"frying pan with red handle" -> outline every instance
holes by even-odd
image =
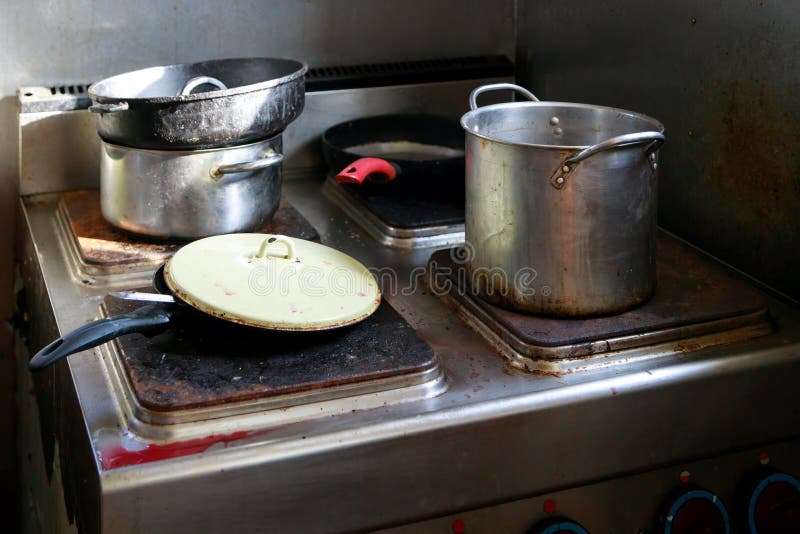
[[[463,189],[464,179],[464,135],[462,127],[456,119],[434,115],[416,114],[401,114],[369,117],[346,122],[332,127],[325,132],[322,137],[324,157],[331,171],[337,173],[336,182],[360,184],[368,180],[374,183],[385,183],[393,188],[422,188],[429,189],[456,188]]]

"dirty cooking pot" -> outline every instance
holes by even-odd
[[[470,96],[471,110],[460,119],[466,135],[466,239],[468,243],[467,267],[474,292],[489,302],[526,313],[565,316],[597,315],[619,312],[647,300],[655,290],[655,243],[657,196],[657,151],[665,140],[663,124],[645,115],[614,108],[575,103],[541,102],[528,90],[512,84],[493,84],[477,88]],[[510,88],[530,101],[477,106],[476,98],[483,92]]]

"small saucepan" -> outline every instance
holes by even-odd
[[[464,134],[457,120],[440,116],[420,114],[402,114],[370,117],[346,122],[330,128],[322,135],[323,153],[330,170],[337,173],[336,182],[360,184],[367,180],[377,183],[393,182],[391,187],[437,189],[444,187],[463,189],[464,179]]]
[[[209,316],[228,321],[267,330],[306,332],[336,329],[359,322],[371,315],[379,306],[382,297],[374,278],[365,266],[346,254],[314,242],[277,235],[255,234],[229,234],[206,238],[186,245],[155,273],[153,285],[157,293],[126,295],[130,299],[155,301],[130,313],[97,320],[82,326],[44,347],[29,361],[29,370],[40,370],[69,355],[94,347],[128,333],[155,335],[166,330],[174,320],[195,320]]]

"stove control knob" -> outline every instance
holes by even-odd
[[[663,534],[730,534],[730,524],[729,515],[726,508],[720,499],[714,494],[706,490],[697,488],[683,490],[675,496],[668,499],[663,507],[659,518],[660,530]]]
[[[565,518],[549,518],[551,519],[544,520],[534,525],[528,532],[528,534],[589,534],[586,529],[576,522]]]
[[[754,483],[745,504],[747,517],[747,532],[754,534],[767,534],[795,532],[800,532],[800,480],[790,475],[779,472],[773,472],[767,475],[762,474]]]

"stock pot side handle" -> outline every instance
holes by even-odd
[[[665,140],[664,134],[656,131],[647,131],[617,136],[583,149],[576,154],[566,159],[555,171],[550,179],[551,185],[557,189],[563,189],[569,176],[579,163],[596,154],[608,150],[626,146],[646,144],[644,152],[649,161],[651,168],[655,173],[657,166],[655,153]]]
[[[654,152],[665,142],[665,137],[663,133],[653,131],[649,131],[617,136],[591,146],[584,149],[564,161],[565,165],[574,165],[590,157],[595,154],[611,149],[625,146],[649,143],[646,153]]]
[[[509,83],[496,83],[494,84],[489,84],[478,87],[471,92],[469,100],[471,110],[475,110],[479,107],[477,103],[477,97],[483,93],[498,90],[510,90],[523,95],[528,100],[535,102],[539,102],[539,99],[530,91],[518,85]]]
[[[231,174],[249,172],[259,170],[279,164],[283,161],[284,156],[270,149],[263,158],[254,161],[231,164],[227,164],[215,166],[210,169],[209,173],[212,179],[218,181],[222,179],[224,175]]]

